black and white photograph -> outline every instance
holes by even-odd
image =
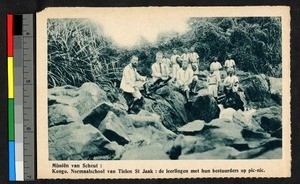
[[[147,161],[168,160],[175,163],[179,160],[199,161],[204,160],[265,160],[280,160],[284,158],[283,140],[284,128],[289,122],[283,122],[283,88],[286,78],[283,79],[283,21],[281,16],[194,16],[188,14],[186,9],[176,9],[172,12],[172,8],[162,11],[152,13],[146,12],[137,16],[109,16],[114,13],[86,17],[82,16],[46,17],[46,34],[47,54],[46,58],[47,78],[46,85],[47,107],[47,147],[46,158],[50,161],[103,161],[112,160],[115,164],[119,160],[143,160]]]

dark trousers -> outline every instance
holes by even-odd
[[[135,100],[134,96],[131,94],[133,93],[123,92],[123,95],[127,103],[128,107],[128,112],[132,111],[136,114],[140,111],[144,103],[144,99],[143,97],[140,99]]]

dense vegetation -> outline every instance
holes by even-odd
[[[101,26],[97,25],[89,20],[85,19],[48,19],[48,87],[59,86],[68,84],[76,86],[80,86],[83,82],[92,81],[101,84],[110,84],[109,79],[120,80],[122,69],[129,61],[129,57],[133,54],[137,54],[140,60],[139,67],[141,73],[150,77],[150,66],[155,60],[155,53],[159,50],[171,53],[174,48],[178,49],[180,53],[184,47],[195,47],[195,51],[200,55],[200,69],[206,69],[209,64],[216,55],[223,65],[227,55],[231,54],[239,69],[256,73],[264,73],[270,76],[281,77],[281,22],[280,18],[274,17],[249,17],[247,18],[190,18],[188,21],[189,30],[182,34],[175,32],[166,32],[158,35],[156,43],[151,43],[142,37],[133,48],[127,49],[119,47],[108,37],[104,35]]]

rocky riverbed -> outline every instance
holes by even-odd
[[[236,73],[240,79],[240,86],[243,91],[240,95],[245,107],[245,111],[228,108],[218,105],[215,99],[209,94],[205,82],[198,86],[198,94],[193,97],[192,102],[187,104],[183,95],[169,86],[165,86],[157,90],[153,99],[146,98],[141,111],[137,114],[127,114],[128,108],[122,94],[118,94],[118,100],[114,102],[110,101],[106,92],[94,83],[85,83],[81,87],[65,86],[48,89],[48,126],[49,160],[156,160],[179,159],[277,159],[282,157],[282,140],[281,79],[269,77],[262,75],[254,75],[240,71]],[[204,78],[206,73],[202,72]]]

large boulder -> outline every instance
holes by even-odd
[[[271,139],[262,144],[257,147],[244,151],[241,152],[235,155],[233,155],[232,154],[231,159],[250,159],[258,157],[270,151],[275,149],[283,147],[282,146],[282,140],[280,139]],[[272,155],[273,158],[272,159],[276,158],[280,156],[281,157],[281,153],[279,153],[280,155]],[[276,153],[278,154],[278,152]]]
[[[208,159],[215,159],[213,160],[220,159],[228,159],[232,157],[232,155],[235,155],[239,153],[240,152],[231,147],[226,146],[222,146],[215,149],[200,153],[196,153],[184,155],[182,155],[177,159],[182,160],[188,160],[203,159],[207,160]]]
[[[168,151],[171,148],[173,140],[175,139],[177,135],[176,134],[165,127],[163,125],[159,116],[157,115],[144,110],[141,110],[138,115],[132,114],[130,114],[129,117],[131,120],[133,127],[134,127],[132,133],[128,135],[131,141],[130,143],[126,145],[126,150],[136,149],[136,148],[158,143],[164,146],[163,147],[164,152]]]
[[[177,127],[180,127],[187,123],[183,120],[181,115],[165,100],[163,99],[157,99],[156,101],[149,99],[148,100],[146,97],[144,107],[143,105],[144,110],[148,111],[155,114],[159,115],[162,122],[165,127],[174,132],[177,130]]]
[[[56,103],[61,104],[65,104],[74,107],[78,109],[80,115],[82,115],[89,111],[101,102],[108,101],[105,91],[102,90],[98,85],[94,83],[88,82],[89,83],[85,83],[79,88],[74,87],[69,85],[61,87],[57,87],[50,89],[48,89],[48,103],[52,104]]]
[[[204,90],[200,90],[196,96],[191,99],[193,100],[186,105],[187,112],[188,110],[190,120],[203,120],[208,123],[209,122],[214,119],[219,117],[220,110],[218,106],[217,102],[213,96],[209,93],[207,89],[202,89]]]
[[[282,79],[280,78],[269,77],[269,81],[270,87],[271,98],[280,105],[282,105]]]
[[[188,116],[185,108],[186,100],[184,96],[179,92],[174,90],[168,86],[164,86],[156,91],[156,95],[157,94],[163,97],[174,109],[185,123],[189,122],[188,121]]]
[[[176,135],[175,133],[165,127],[162,123],[159,115],[143,110],[141,110],[137,115],[133,114],[128,115],[128,116],[131,120],[132,125],[136,128],[147,128],[148,126],[152,126],[163,132],[165,132],[166,135],[170,134],[171,135]]]
[[[233,119],[233,117],[236,112],[236,110],[232,108],[227,108],[222,110],[221,109],[220,116],[218,117],[222,118],[226,118],[230,120],[231,122]]]
[[[58,125],[67,124],[74,122],[81,122],[82,124],[81,118],[78,111],[75,107],[67,106],[69,105],[57,104],[53,104],[55,105],[48,106],[48,126],[50,127]]]
[[[205,139],[209,139],[215,143],[213,144],[224,146],[231,146],[235,144],[242,144],[246,143],[242,135],[242,130],[244,129],[240,126],[234,123],[226,118],[220,118],[212,120],[209,124],[205,125],[208,127],[201,132],[200,136],[204,137]]]
[[[83,84],[80,88],[80,92],[84,93],[84,92],[88,93],[92,97],[95,102],[100,102],[109,100],[107,98],[106,92],[100,88],[97,84],[91,82],[87,82]]]
[[[197,135],[191,136],[179,135],[174,142],[172,147],[170,151],[169,150],[169,155],[171,159],[177,159],[181,155],[187,155],[196,153],[200,153],[215,149],[221,147],[228,146],[236,148],[243,146],[247,146],[247,141],[243,138],[242,133],[243,128],[235,124],[224,118],[219,118],[221,119],[216,119],[209,123],[210,124],[205,124],[204,128]]]
[[[260,124],[255,121],[253,121],[252,117],[256,112],[256,110],[252,109],[253,110],[245,111],[240,111],[242,110],[236,111],[233,115],[233,119],[232,117],[233,122],[241,126],[246,129],[250,130],[259,131],[263,131],[263,130],[260,125]]]
[[[135,149],[135,148],[147,146],[153,144],[159,143],[159,144],[163,145],[163,149],[166,153],[172,147],[173,141],[176,137],[176,134],[173,133],[169,131],[170,132],[163,131],[153,126],[146,126],[148,127],[143,127],[135,128],[133,132],[131,132],[133,133],[128,135],[131,141],[129,144],[125,145],[127,151],[128,150]]]
[[[178,132],[179,132],[185,135],[194,135],[198,133],[204,128],[205,124],[205,122],[201,120],[195,120],[195,121],[188,123],[187,124],[183,126],[178,128]]]
[[[167,154],[163,150],[163,146],[159,144],[153,144],[145,146],[141,147],[138,147],[134,149],[127,150],[122,156],[121,160],[169,160],[169,158]]]
[[[281,159],[282,157],[282,148],[275,148],[275,149],[267,151],[256,157],[254,158],[257,159],[265,159],[263,160],[272,159]]]
[[[121,119],[114,114],[113,112],[109,111],[104,119],[103,119],[98,127],[98,128],[101,132],[108,140],[117,142],[118,144],[123,145],[128,144],[130,140],[128,136],[127,137],[127,132],[128,132],[126,127],[123,123]]]
[[[112,112],[119,117],[124,117],[124,123],[127,124],[128,122],[126,118],[126,114],[127,114],[125,110],[118,108],[118,106],[115,106],[115,105],[108,102],[104,102],[100,104],[92,109],[84,115],[82,117],[84,124],[90,124],[97,128],[98,128],[101,122],[107,115],[110,110]]]
[[[123,147],[111,142],[105,137],[101,133],[99,130],[90,125],[85,125],[77,123],[70,123],[70,124],[51,127],[48,129],[49,143],[49,156],[50,160],[90,160],[95,158],[93,157],[101,157],[111,159],[119,159],[124,149]]]
[[[274,132],[275,132],[279,130],[281,131],[282,125],[282,111],[281,107],[275,106],[266,108],[260,109],[259,108],[253,116],[253,121],[254,121],[260,125],[264,131],[265,131],[272,134]]]
[[[259,74],[261,75],[251,75],[247,77],[243,78],[240,79],[240,87],[244,92],[245,98],[247,102],[248,102],[246,106],[248,107],[261,108],[275,105],[276,103],[271,97],[269,85],[267,77],[263,74]]]
[[[185,135],[179,134],[173,143],[173,144],[169,152],[168,152],[170,159],[177,159],[182,155],[187,155],[197,153],[201,153],[206,151],[215,149],[216,148],[214,144],[209,140],[207,140],[203,137]]]

